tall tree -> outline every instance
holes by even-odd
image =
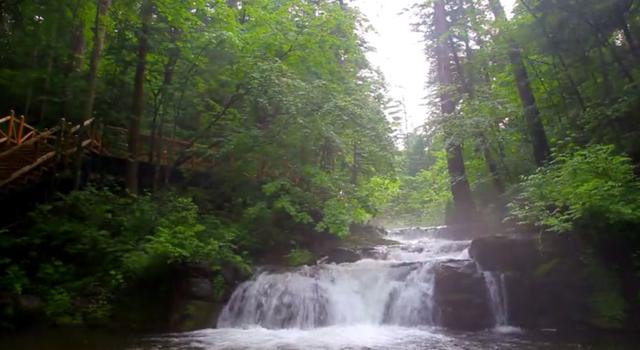
[[[95,24],[93,29],[94,33],[93,51],[91,57],[88,78],[88,84],[87,95],[82,116],[83,119],[88,119],[92,117],[96,93],[98,77],[98,71],[106,33],[106,21],[109,9],[111,5],[111,0],[97,0],[97,6]]]
[[[153,4],[151,0],[143,0],[141,5],[140,16],[141,21],[138,33],[138,41],[137,62],[134,83],[132,109],[128,131],[128,159],[126,181],[128,191],[132,194],[137,194],[139,185],[139,169],[140,143],[141,123],[144,112],[144,84],[146,75],[147,57],[149,50],[149,43],[150,27],[153,14]]]
[[[65,118],[70,118],[73,113],[74,88],[75,78],[80,74],[83,63],[86,43],[84,29],[85,31],[85,24],[82,18],[76,18],[71,35],[71,54],[67,66],[66,79],[64,90],[64,107],[63,109]],[[77,6],[74,10],[74,14],[78,17],[78,9]]]
[[[533,145],[534,158],[537,165],[543,166],[550,156],[550,148],[546,133],[531,85],[527,69],[522,57],[521,50],[515,42],[511,41],[509,44],[509,57],[517,85],[519,96],[524,109],[524,115],[530,139]],[[491,9],[497,21],[502,22],[508,21],[505,11],[499,0],[491,0]]]
[[[437,0],[434,5],[434,34],[436,42],[435,51],[441,110],[443,115],[446,119],[451,118],[455,112],[455,103],[453,98],[452,89],[454,82],[452,68],[450,47],[447,33],[449,29],[447,18],[447,13],[444,0]],[[462,146],[459,140],[451,133],[445,130],[448,168],[454,205],[454,212],[453,219],[455,223],[470,223],[477,219],[476,210],[465,168]]]

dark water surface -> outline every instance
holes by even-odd
[[[251,350],[255,349],[284,350],[426,350],[489,350],[493,349],[522,350],[640,350],[640,339],[630,335],[583,334],[568,336],[562,336],[552,332],[526,332],[506,334],[494,331],[470,333],[455,333],[433,328],[410,328],[370,325],[337,326],[307,330],[288,329],[284,330],[269,330],[261,328],[243,329],[211,329],[188,333],[153,335],[136,335],[79,329],[64,329],[0,335],[0,349],[5,350],[202,350]]]

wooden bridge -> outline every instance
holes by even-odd
[[[24,116],[16,117],[13,112],[8,116],[0,118],[0,192],[9,192],[40,181],[43,175],[61,163],[67,162],[88,152],[95,155],[125,160],[129,159],[127,136],[127,130],[119,127],[97,125],[93,118],[76,125],[69,124],[65,119],[61,119],[57,126],[50,129],[39,130],[26,123]],[[208,150],[191,142],[169,138],[158,138],[154,140],[147,134],[140,136],[140,152],[136,159],[140,162],[153,163],[162,166],[172,166],[178,161],[183,169],[200,170],[214,165]]]

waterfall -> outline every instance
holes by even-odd
[[[496,328],[510,325],[509,324],[508,311],[508,298],[505,280],[505,274],[491,271],[484,271],[483,273],[489,297],[491,307],[495,322]]]
[[[338,325],[389,325],[408,326],[435,325],[434,294],[435,268],[438,262],[454,259],[468,259],[467,251],[470,241],[449,241],[432,238],[427,231],[422,235],[407,237],[390,235],[398,244],[377,247],[373,258],[345,264],[322,264],[283,271],[258,271],[251,280],[240,285],[234,292],[218,319],[218,328],[244,328],[256,326],[272,329],[300,328],[306,329]]]

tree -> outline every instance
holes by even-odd
[[[515,43],[510,43],[509,55],[521,102],[524,109],[524,116],[531,141],[533,145],[534,158],[537,165],[542,166],[548,159],[551,153],[549,144],[539,110],[537,106],[535,97],[532,90],[528,72],[523,60],[521,50]],[[507,18],[503,7],[499,0],[491,0],[491,8],[497,21],[507,22]]]
[[[86,99],[82,115],[83,119],[87,119],[92,118],[97,86],[99,66],[105,39],[106,31],[106,21],[111,4],[111,0],[97,0],[97,7],[94,28],[93,27],[94,36],[93,49],[90,60],[90,64],[87,83],[88,86]]]
[[[126,181],[128,191],[132,194],[137,194],[139,185],[139,163],[138,159],[140,156],[140,133],[141,123],[144,113],[144,88],[146,73],[147,61],[147,57],[149,50],[150,23],[152,19],[154,3],[150,0],[143,0],[140,11],[141,22],[138,37],[138,44],[137,61],[134,84],[132,108],[128,132],[128,160]]]
[[[437,77],[439,85],[439,90],[441,109],[444,117],[450,118],[454,115],[456,107],[452,94],[453,78],[451,67],[451,55],[447,33],[449,28],[447,21],[447,14],[444,0],[439,0],[434,3],[434,35],[437,42],[435,52],[437,68]],[[466,174],[462,148],[459,140],[457,140],[449,134],[446,141],[446,146],[448,157],[448,169],[450,178],[454,207],[454,222],[459,223],[472,222],[476,220],[476,210],[471,193],[471,189]]]

